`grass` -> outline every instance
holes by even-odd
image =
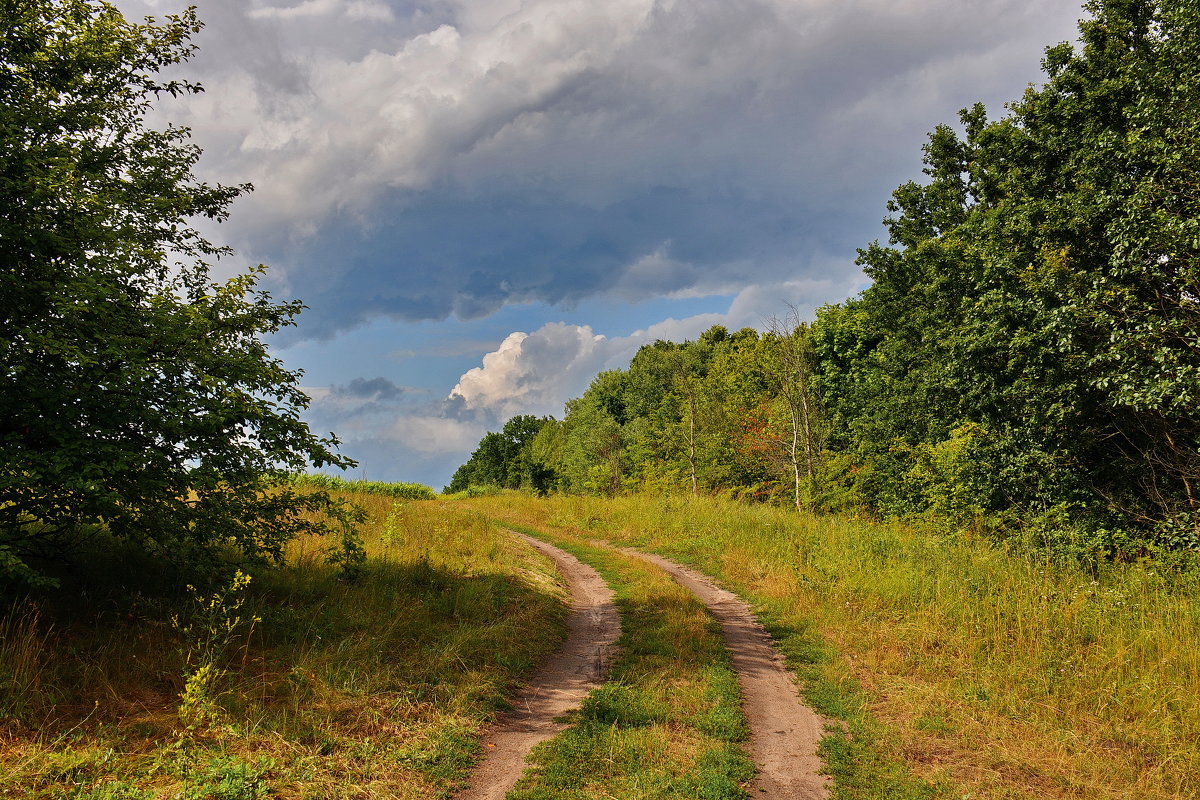
[[[755,604],[806,683],[807,699],[825,715],[846,720],[848,734],[835,733],[822,745],[840,797],[1055,798],[1193,798],[1200,795],[1200,604],[1192,581],[1146,564],[1110,565],[1093,574],[978,541],[934,535],[900,525],[807,515],[709,498],[504,498],[471,500],[472,506],[489,514],[587,530],[591,536],[662,552],[721,578]]]
[[[479,514],[433,502],[411,502],[375,495],[356,495],[371,515],[365,533],[368,560],[360,581],[344,583],[322,557],[330,541],[297,540],[284,567],[256,571],[246,587],[187,592],[177,589],[175,577],[118,549],[96,553],[61,592],[0,608],[0,797],[135,800],[146,798],[424,798],[448,796],[473,762],[479,727],[504,705],[503,698],[529,669],[557,646],[564,634],[565,592],[550,562],[489,525]]]
[[[743,786],[753,774],[753,766],[739,744],[749,733],[740,710],[740,690],[721,637],[720,628],[701,603],[656,567],[606,548],[597,548],[569,530],[513,525],[569,551],[598,569],[615,591],[623,625],[618,655],[607,682],[587,697],[571,728],[534,749],[531,759],[535,766],[508,796],[509,800],[640,799],[734,800],[747,797]]]

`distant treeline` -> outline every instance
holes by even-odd
[[[360,480],[347,480],[335,475],[298,473],[289,476],[287,481],[298,488],[317,488],[329,491],[368,493],[403,499],[420,500],[434,499],[437,495],[430,487],[416,483],[394,483]]]
[[[992,531],[1019,531],[1041,546],[1110,555],[1200,548],[1200,122],[1200,18],[1189,3],[1131,1],[1088,4],[1094,18],[1081,22],[1081,46],[1060,45],[1047,49],[1045,86],[1030,89],[996,122],[978,105],[961,113],[961,130],[938,126],[925,148],[926,180],[898,187],[889,203],[888,240],[858,251],[872,286],[856,298],[821,309],[811,325],[788,318],[766,334],[712,328],[693,343],[656,342],[639,350],[628,369],[601,373],[582,397],[568,402],[564,420],[514,417],[500,433],[489,433],[448,488],[488,484],[570,492],[613,493],[631,489],[730,493],[828,510],[865,509],[884,516],[933,516]]]

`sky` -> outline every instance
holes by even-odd
[[[180,71],[204,85],[203,95],[163,101],[152,118],[188,126],[204,154],[196,173],[205,180],[256,186],[232,206],[230,220],[205,232],[238,254],[215,265],[214,276],[226,278],[260,262],[270,267],[262,286],[279,299],[300,298],[308,307],[295,326],[270,340],[272,352],[294,370],[313,401],[304,416],[317,433],[335,432],[358,467],[351,476],[443,486],[484,434],[515,414],[561,415],[565,400],[580,395],[599,370],[624,368],[639,346],[656,340],[693,338],[712,325],[759,328],[794,309],[807,320],[820,305],[845,300],[868,285],[854,262],[856,249],[884,236],[885,203],[894,187],[921,176],[921,146],[935,125],[956,123],[958,109],[983,101],[993,118],[1040,77],[1044,47],[1074,38],[1081,9],[1075,0],[511,0],[192,0],[206,26],[194,39],[200,50]],[[165,16],[189,4],[175,0],[116,0],[126,17]]]

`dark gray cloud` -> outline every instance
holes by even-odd
[[[325,225],[322,236],[282,249],[281,256],[302,274],[320,276],[305,283],[305,335],[330,334],[360,318],[378,314],[409,320],[440,319],[452,314],[468,319],[487,315],[506,302],[540,301],[567,307],[594,294],[613,293],[632,300],[685,289],[729,293],[747,285],[781,279],[816,248],[852,252],[853,240],[844,220],[822,219],[819,211],[805,215],[792,206],[735,196],[702,196],[689,189],[658,187],[599,209],[560,199],[495,190],[484,197],[445,189],[381,204],[377,213],[386,218],[367,230],[351,220]]]
[[[224,236],[248,258],[273,264],[277,288],[305,299],[311,308],[294,337],[328,337],[378,315],[403,320],[482,317],[507,303],[536,301],[565,307],[594,295],[636,300],[666,294],[730,293],[752,285],[852,273],[854,248],[876,238],[888,191],[917,172],[923,134],[978,99],[996,108],[1036,78],[1043,46],[1074,35],[1075,0],[803,0],[524,0],[405,3],[376,0],[207,0],[199,10],[211,25],[193,66],[210,89],[204,97],[162,109],[194,129],[212,176],[229,181],[254,180],[259,191],[239,204]],[[168,1],[121,0],[126,9],[167,8]]]
[[[356,377],[345,385],[336,385],[330,388],[331,393],[336,396],[354,398],[365,400],[375,400],[386,401],[397,400],[410,390],[406,387],[402,387],[383,377],[369,378]]]

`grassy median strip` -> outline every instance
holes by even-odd
[[[588,697],[570,729],[535,748],[530,760],[536,765],[509,796],[509,800],[563,800],[599,798],[676,798],[724,800],[747,797],[743,786],[752,776],[754,767],[739,744],[748,734],[740,708],[740,692],[718,626],[701,603],[657,568],[607,548],[593,546],[584,538],[566,529],[525,526],[514,520],[512,527],[561,547],[600,571],[616,592],[623,627],[619,653],[607,682]]]
[[[469,510],[375,495],[356,495],[371,515],[364,531],[368,560],[359,579],[346,582],[321,552],[333,543],[319,539],[296,542],[285,566],[256,571],[237,585],[175,593],[150,585],[162,578],[147,564],[118,577],[110,572],[129,568],[118,553],[96,553],[86,571],[109,574],[104,591],[82,574],[91,605],[80,608],[75,592],[0,609],[0,797],[90,800],[148,800],[152,798],[429,798],[446,796],[467,773],[477,746],[477,733],[524,674],[558,646],[565,631],[566,593],[551,562]]]

